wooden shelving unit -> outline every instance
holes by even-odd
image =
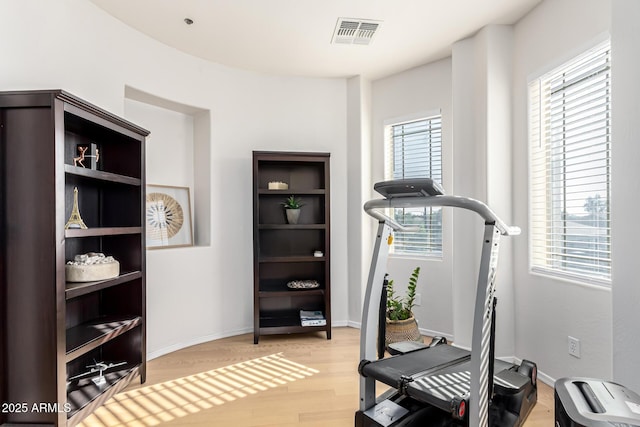
[[[330,155],[326,153],[262,152],[255,151],[253,157],[254,306],[254,343],[258,344],[260,335],[302,333],[325,331],[327,339],[331,339],[330,222]],[[298,224],[288,224],[281,202],[291,195],[301,198],[304,204]],[[322,311],[326,322],[325,326],[301,326],[300,310]],[[317,280],[320,284],[319,289],[293,290],[287,287],[287,283],[293,280]],[[288,190],[272,190],[267,187],[270,181],[287,182]],[[324,254],[319,257],[314,256],[314,251],[320,251]]]
[[[0,424],[74,426],[136,377],[144,383],[146,368],[145,297],[144,144],[149,132],[63,91],[0,92],[0,238],[3,249],[0,255],[0,311],[4,320],[0,326],[1,349],[0,354],[0,402],[24,402],[28,410],[0,412]],[[113,257],[120,263],[120,275],[114,278],[90,282],[72,283],[65,280],[65,264],[79,253],[100,252]],[[74,165],[78,144],[98,146],[100,156],[94,169]],[[98,386],[89,378],[72,379],[97,362],[120,364],[105,373],[106,385]],[[88,229],[64,229],[71,214],[77,187],[79,212]],[[34,405],[49,404],[49,411],[32,411]]]

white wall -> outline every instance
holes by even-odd
[[[350,326],[360,327],[361,322],[362,304],[370,265],[369,256],[373,239],[366,220],[367,216],[362,208],[365,202],[370,198],[371,190],[370,182],[371,164],[371,82],[363,77],[357,76],[347,80],[347,138],[348,168],[347,182],[348,192],[348,226],[349,292],[348,297]]]
[[[452,183],[452,148],[451,59],[447,59],[419,67],[373,82],[372,131],[372,179],[369,186],[370,198],[382,197],[373,191],[373,183],[384,180],[384,124],[387,120],[405,117],[419,113],[441,110],[443,123],[443,187],[450,190]],[[421,271],[417,292],[422,296],[422,305],[413,310],[423,333],[443,335],[452,338],[453,329],[451,280],[453,252],[452,241],[452,214],[450,210],[445,210],[443,216],[443,260],[430,260],[400,256],[391,256],[388,265],[388,272],[398,290],[404,292],[409,277],[415,266],[421,266]],[[372,218],[367,217],[370,235],[374,236],[376,224]],[[370,262],[371,252],[364,255]]]
[[[517,356],[535,361],[541,371],[555,379],[565,376],[585,376],[610,378],[612,374],[611,330],[612,326],[611,291],[606,288],[582,285],[529,273],[528,180],[527,102],[527,78],[538,76],[581,52],[610,27],[611,2],[606,0],[546,0],[515,26],[514,38],[513,111],[514,125],[513,132],[514,221],[523,228],[523,237],[514,241],[515,300],[516,320],[515,348]],[[578,359],[568,355],[568,335],[581,339],[582,358]],[[614,253],[613,268],[623,260]]]
[[[336,324],[346,324],[348,318],[347,299],[347,219],[346,82],[340,79],[310,79],[264,75],[228,68],[183,54],[130,29],[89,2],[78,0],[5,0],[0,3],[0,48],[4,58],[0,67],[0,90],[62,88],[118,115],[137,114],[129,103],[125,110],[125,86],[162,98],[210,112],[210,238],[205,245],[183,249],[152,250],[148,252],[148,301],[150,306],[148,351],[152,357],[202,341],[252,330],[252,307],[251,150],[331,151],[332,243],[332,285],[333,319]],[[188,186],[195,179],[188,163],[193,147],[179,147],[177,152],[157,154],[150,146],[149,182]],[[177,132],[189,118],[173,114],[167,130],[157,125],[167,112],[149,110],[140,115],[149,118],[151,136],[149,146],[164,132]]]
[[[473,36],[453,44],[453,95],[454,173],[453,192],[458,195],[474,198],[486,203],[505,223],[512,225],[511,152],[511,94],[512,28],[508,26],[487,26]],[[457,209],[454,215],[454,267],[452,281],[455,305],[453,309],[455,338],[458,345],[468,348],[472,348],[472,327],[484,227],[482,219],[476,214]],[[496,319],[496,357],[514,356],[514,321],[512,267],[512,240],[517,237],[501,237],[498,270],[495,281],[498,302]]]
[[[174,329],[175,318],[167,315],[167,301],[171,301],[177,312],[181,312],[181,320],[187,324],[198,325],[198,318],[206,311],[207,301],[203,296],[214,297],[206,292],[208,285],[193,279],[200,273],[189,261],[180,260],[183,253],[201,252],[195,248],[182,248],[180,249],[160,249],[147,254],[147,282],[148,286],[147,305],[147,323],[154,326],[147,329],[147,339],[152,352],[175,346],[175,335],[164,333]],[[191,200],[194,201],[194,173],[193,169],[194,143],[194,119],[191,115],[127,99],[125,99],[125,114],[128,119],[145,128],[155,130],[146,140],[146,176],[147,184],[189,187]],[[162,267],[165,263],[172,264],[171,259],[179,260],[184,265],[186,272],[179,268],[174,268],[166,272]],[[203,332],[191,327],[189,333],[194,337]],[[194,216],[192,202],[191,211],[191,222]]]
[[[638,208],[637,194],[640,187],[640,175],[638,164],[640,157],[640,128],[637,123],[640,116],[640,86],[637,81],[640,74],[640,56],[638,55],[640,43],[640,31],[637,26],[640,21],[640,3],[636,0],[613,0],[612,27],[612,46],[613,82],[612,107],[614,116],[612,157],[613,171],[612,203],[613,207],[612,221],[613,227],[612,234],[613,270],[613,379],[640,393],[640,370],[638,364],[640,349],[640,311],[637,306],[640,299],[640,288],[638,278],[637,246],[640,239],[640,229],[637,212]]]

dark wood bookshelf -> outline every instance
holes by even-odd
[[[329,153],[274,152],[254,151],[253,156],[253,185],[254,281],[254,343],[258,344],[261,335],[280,334],[294,334],[323,331],[331,339],[330,229],[330,157]],[[281,202],[291,195],[301,198],[304,204],[298,224],[288,224]],[[326,326],[301,326],[300,310],[322,311],[326,321]],[[287,283],[293,280],[316,280],[321,285],[315,289],[288,289]],[[288,183],[288,189],[268,189],[271,180]],[[317,249],[324,254],[320,258],[313,255]]]
[[[56,411],[0,413],[0,425],[74,426],[135,378],[145,381],[146,372],[145,175],[144,147],[149,131],[61,90],[0,92],[0,286],[0,341],[0,401],[55,405],[64,410]],[[90,282],[73,283],[66,280],[65,266],[76,254],[100,252],[113,257],[120,263],[120,275],[114,278]],[[85,372],[95,362],[125,363],[106,375],[108,386],[99,388],[88,378],[77,381],[68,379]],[[97,162],[86,159],[86,168],[73,164],[80,145],[97,147],[100,156]],[[64,229],[72,211],[76,187],[79,213],[87,229]]]

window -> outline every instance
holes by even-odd
[[[385,179],[424,178],[431,178],[438,183],[442,183],[442,122],[440,114],[417,120],[391,124],[386,127],[386,158]],[[418,232],[401,232],[395,233],[393,245],[391,249],[391,253],[400,254],[442,257],[442,217],[441,208],[428,208],[395,208],[392,215],[400,224],[418,226],[422,230]]]
[[[610,284],[611,270],[610,196],[611,192],[611,79],[610,45],[607,41],[529,84],[530,124],[531,265],[533,271],[549,272],[591,282]]]

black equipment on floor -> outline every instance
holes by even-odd
[[[521,426],[537,400],[536,364],[525,360],[519,365],[494,359],[495,313],[495,276],[500,237],[520,234],[520,228],[506,225],[483,203],[473,199],[444,195],[441,187],[430,179],[410,179],[377,183],[373,188],[385,198],[365,202],[364,210],[379,221],[377,236],[365,296],[361,328],[360,365],[360,407],[355,416],[355,427],[458,426],[487,427]],[[376,209],[426,207],[447,206],[470,210],[480,215],[485,221],[479,277],[476,289],[472,342],[472,352],[448,345],[444,339],[437,339],[428,345],[395,345],[389,350],[397,355],[383,359],[379,338],[384,318],[379,312],[384,309],[384,279],[387,259],[393,231],[413,231]],[[385,393],[376,396],[376,381],[392,387]]]
[[[619,384],[603,380],[587,378],[563,378],[556,381],[554,394],[555,406],[555,427],[640,427],[640,395]]]

